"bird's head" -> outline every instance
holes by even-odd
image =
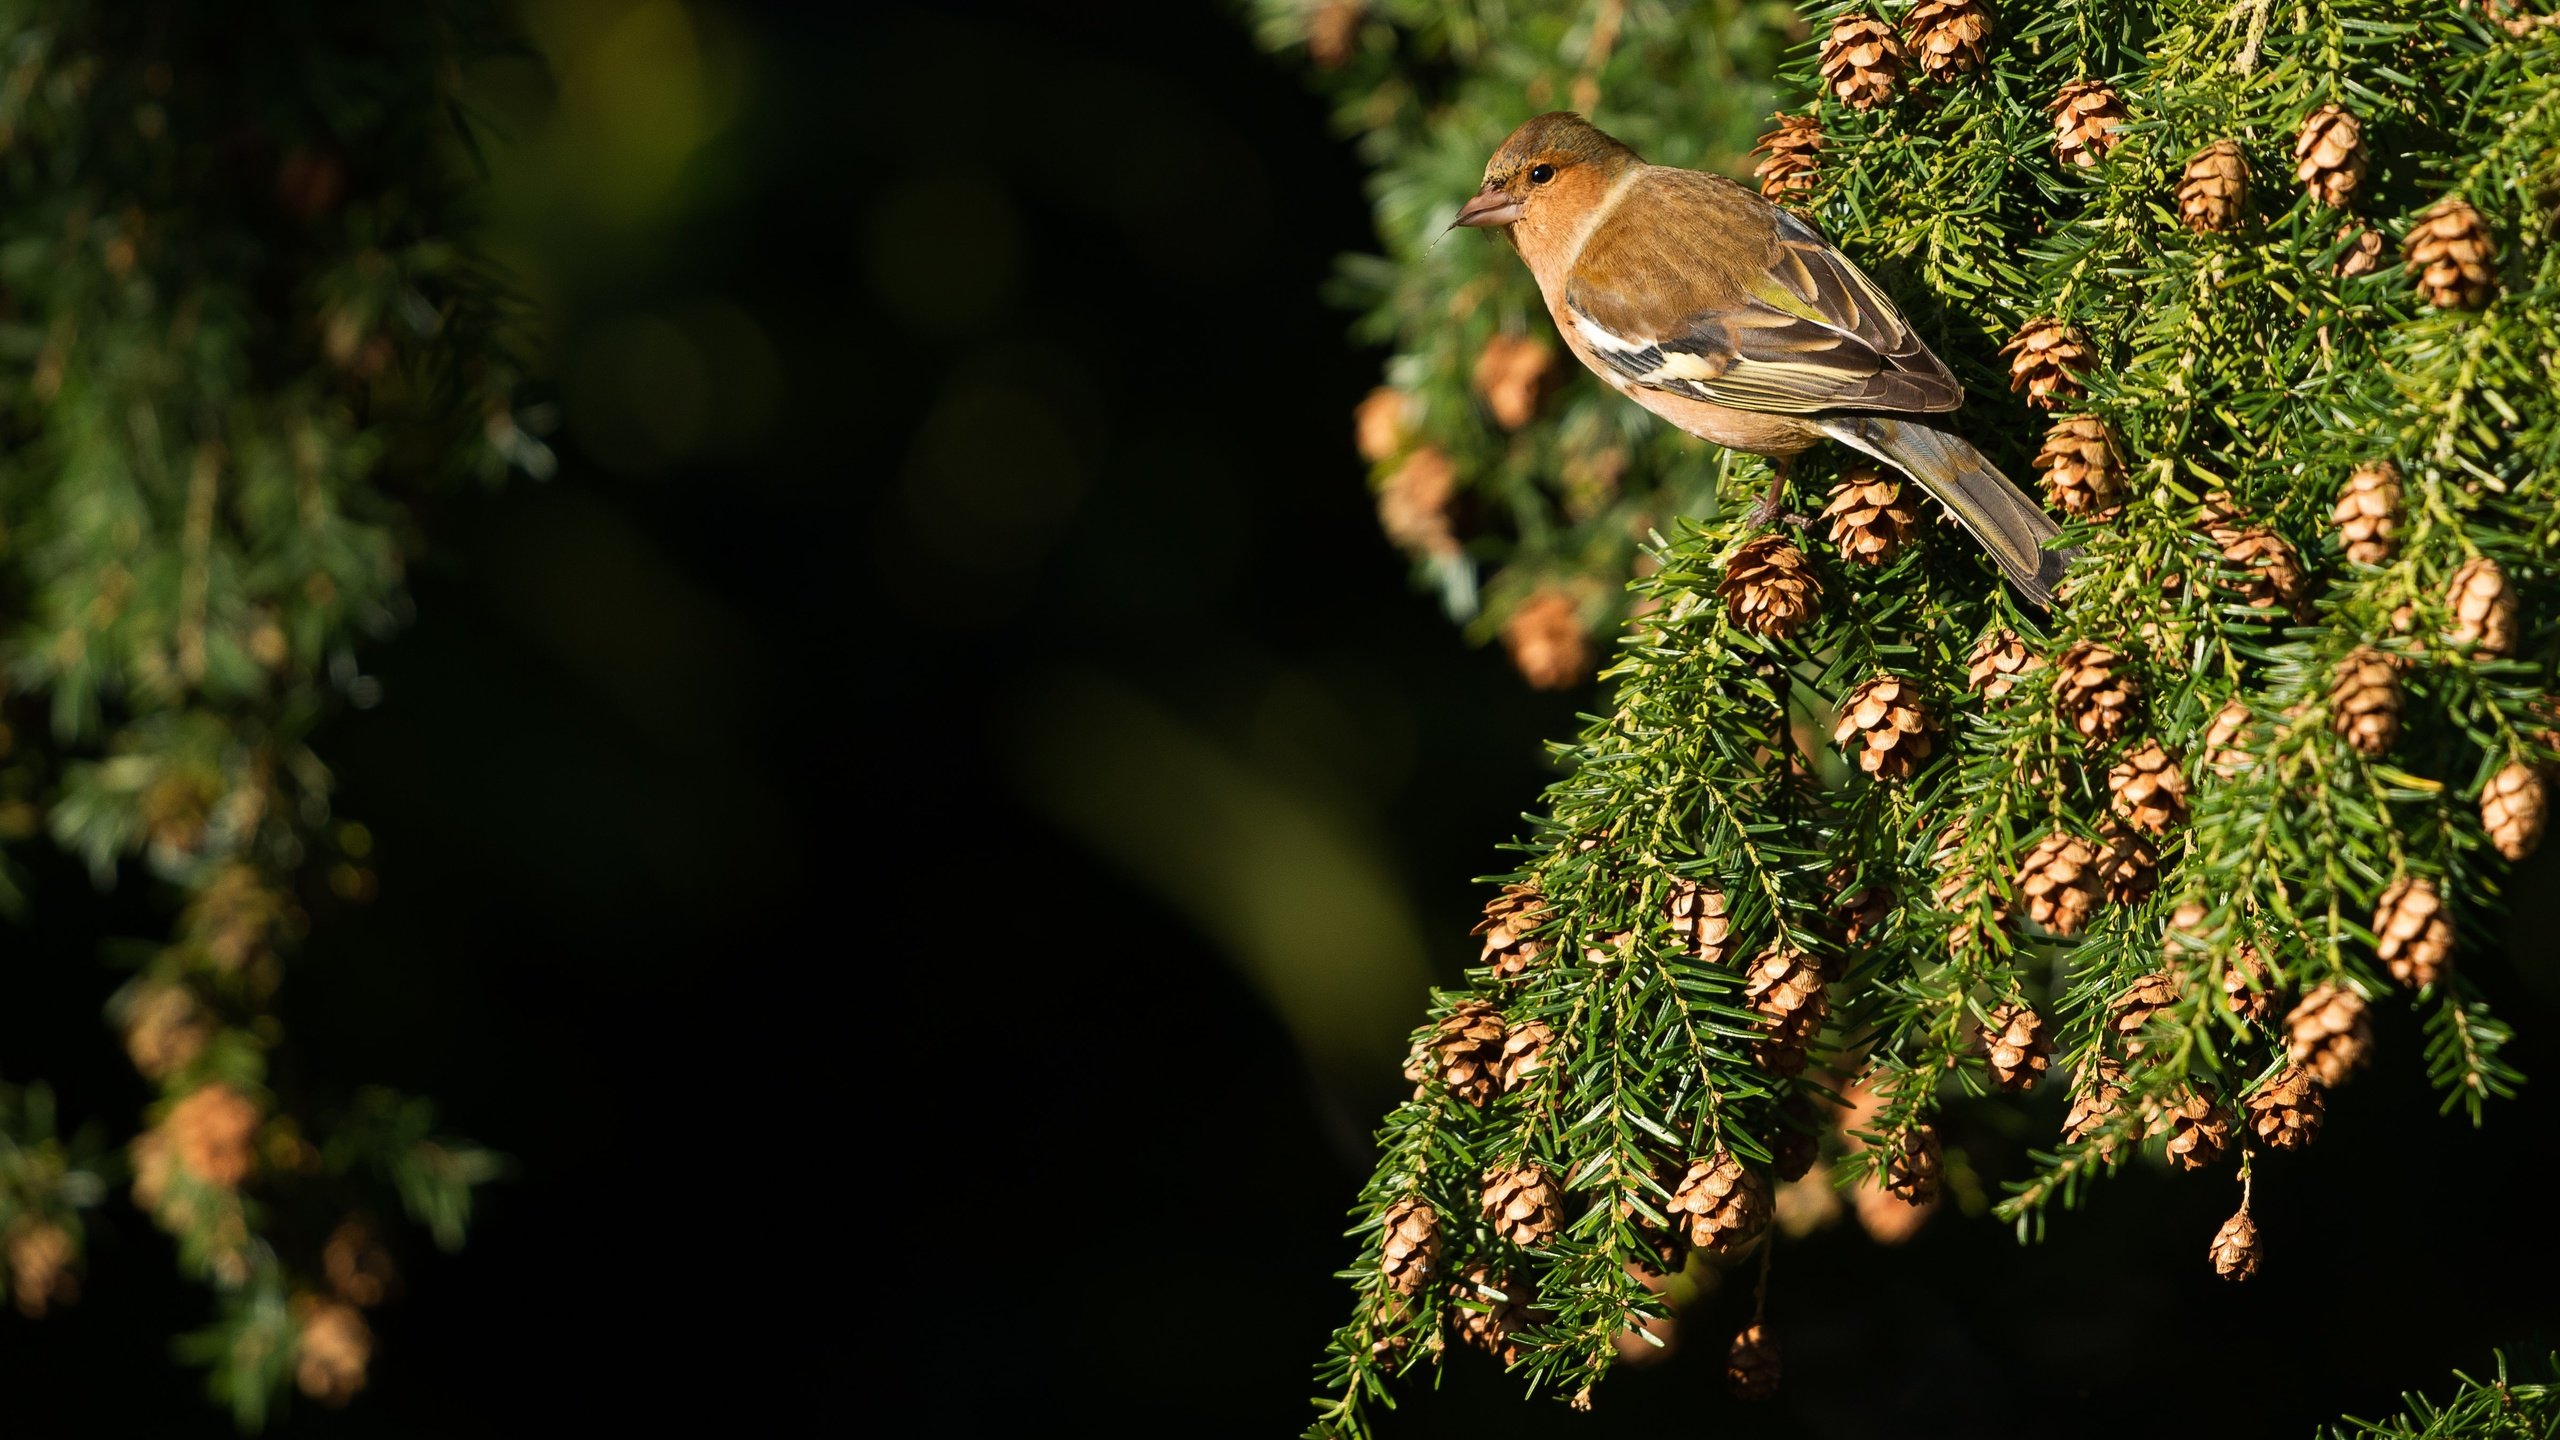
[[[1642,163],[1634,151],[1569,111],[1538,115],[1517,128],[1489,161],[1481,190],[1461,207],[1452,227],[1497,228],[1579,213],[1597,204],[1624,170]]]

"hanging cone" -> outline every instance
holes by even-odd
[[[1907,497],[1899,480],[1865,464],[1850,470],[1833,490],[1821,518],[1830,522],[1828,537],[1845,559],[1864,566],[1879,567],[1890,562],[1917,532],[1921,514]]]
[[[2259,1268],[2261,1253],[2258,1231],[2244,1207],[2222,1224],[2210,1246],[2210,1258],[2216,1273],[2226,1280],[2244,1281],[2252,1277]]]
[[[2298,613],[2307,593],[2307,580],[2292,544],[2265,527],[2249,527],[2233,535],[2221,548],[2224,565],[2242,574],[2235,588],[2242,601],[2252,608]]]
[[[2145,740],[2109,771],[2110,808],[2116,816],[2148,834],[2160,836],[2186,816],[2187,781],[2172,756],[2155,740]]]
[[[1416,1295],[1431,1279],[1438,1269],[1441,1247],[1439,1217],[1431,1206],[1410,1196],[1389,1207],[1382,1219],[1383,1234],[1380,1267],[1392,1290],[1404,1296]]]
[[[2274,1149],[2298,1149],[2308,1146],[2317,1136],[2325,1115],[2324,1093],[2316,1078],[2302,1065],[2290,1065],[2248,1098],[2249,1126],[2261,1144]]]
[[[1664,903],[1674,936],[1688,955],[1704,964],[1721,966],[1728,960],[1729,902],[1722,891],[1694,880],[1684,878],[1673,880]]]
[[[2096,166],[2120,138],[2117,132],[2128,116],[2123,100],[2111,87],[2091,81],[2075,81],[2064,86],[2049,106],[2055,132],[2055,155],[2062,164],[2076,169]]]
[[[2104,900],[2113,905],[2133,905],[2148,897],[2156,887],[2160,865],[2158,850],[2151,840],[2112,815],[2099,822],[2099,844],[2094,869]]]
[[[2360,754],[2375,759],[2388,752],[2398,740],[2403,699],[2397,671],[2389,657],[2373,647],[2360,647],[2349,654],[2340,665],[2330,693],[2333,710],[2332,727]]]
[[[1728,1387],[1737,1398],[1749,1401],[1767,1400],[1778,1391],[1782,1374],[1782,1360],[1779,1344],[1765,1325],[1754,1323],[1737,1334],[1728,1353],[1726,1376]]]
[[[2220,1159],[2231,1146],[2233,1125],[2229,1112],[2221,1105],[2212,1087],[2201,1082],[2175,1093],[2152,1120],[2151,1135],[2167,1135],[2166,1155],[2174,1167],[2184,1170],[2205,1169]]]
[[[1540,403],[1555,378],[1555,350],[1547,342],[1530,334],[1497,333],[1487,340],[1472,369],[1472,384],[1499,425],[1506,430],[1519,430],[1534,419]]]
[[[1751,539],[1736,552],[1717,588],[1737,626],[1765,636],[1782,637],[1801,629],[1814,615],[1821,589],[1803,553],[1783,537],[1771,535]]]
[[[2367,164],[2360,123],[2356,116],[2341,106],[2329,103],[2314,111],[2303,123],[2294,148],[2297,177],[2316,203],[2340,210],[2348,207],[2360,187]]]
[[[2058,677],[2053,694],[2064,721],[2089,745],[2111,744],[2123,735],[2132,718],[2143,687],[2128,663],[2112,649],[2089,640],[2073,644],[2057,661]]]
[[[1569,689],[1592,677],[1593,660],[1579,608],[1571,596],[1561,589],[1548,585],[1533,592],[1516,607],[1503,626],[1502,637],[1518,670],[1533,688],[1544,690]]]
[[[1920,0],[1904,18],[1909,50],[1925,79],[1949,83],[1965,74],[1979,71],[1985,67],[1995,22],[1986,0]]]
[[[2347,558],[2355,564],[2380,565],[2390,558],[2396,547],[2396,535],[2401,521],[2402,487],[2400,472],[2389,460],[2359,465],[2349,475],[2331,516],[2339,531]]]
[[[2084,1069],[2074,1089],[2062,1132],[2067,1143],[2078,1143],[2100,1132],[2122,1111],[2124,1099],[2124,1070],[2113,1061],[2101,1059],[2092,1068]],[[2122,1135],[2106,1142],[2099,1150],[2100,1160],[2111,1160],[2121,1148]]]
[[[1911,683],[1889,674],[1879,674],[1849,691],[1840,702],[1840,717],[1833,738],[1845,756],[1852,757],[1862,771],[1884,781],[1908,780],[1930,756],[1937,727],[1932,714]]]
[[[2482,823],[2498,853],[2510,861],[2522,861],[2537,849],[2546,827],[2547,789],[2537,768],[2513,762],[2495,773],[2481,794]]]
[[[2024,1092],[2044,1076],[2049,1066],[2052,1043],[2039,1013],[2025,1003],[2011,1002],[1992,1011],[1979,1031],[1993,1077],[2002,1090]]]
[[[2200,234],[2224,232],[2238,228],[2245,213],[2250,178],[2247,165],[2237,141],[2226,139],[2212,143],[2189,158],[2175,195],[2181,220],[2190,230]]]
[[[2180,980],[2177,971],[2164,969],[2140,977],[2116,998],[2112,1005],[2109,1026],[2120,1038],[2123,1051],[2128,1056],[2140,1054],[2147,1042],[2145,1037],[2153,1021],[2173,1009],[2180,996]]]
[[[1524,1248],[1536,1248],[1553,1237],[1561,1224],[1563,1192],[1546,1170],[1533,1164],[1487,1173],[1482,1200],[1483,1212],[1499,1236]]]
[[[1429,1046],[1429,1078],[1437,1078],[1458,1100],[1481,1108],[1495,1093],[1504,1034],[1503,1018],[1492,1003],[1470,999],[1456,1007],[1436,1025]]]
[[[2002,350],[2011,356],[2011,390],[2026,392],[2030,403],[2049,410],[2057,409],[2086,393],[2082,378],[2094,363],[2094,356],[2082,332],[2058,320],[2046,318],[2028,321]]]
[[[2306,993],[2287,1016],[2287,1051],[2290,1062],[2307,1070],[2322,1086],[2334,1088],[2345,1081],[2368,1057],[2371,1043],[2370,1021],[2363,998],[2353,990],[2337,984],[2323,984]]]
[[[2098,899],[2098,883],[2095,873],[2096,853],[2086,840],[2066,832],[2054,832],[2037,843],[2022,862],[2016,883],[2031,921],[2057,937],[2079,935]]]
[[[2382,892],[2372,923],[2378,953],[2396,982],[2416,989],[2436,984],[2450,967],[2455,943],[2454,928],[2433,881],[2420,877],[2402,877]]]
[[[1410,554],[1430,556],[1454,555],[1460,550],[1452,526],[1452,503],[1458,486],[1455,466],[1438,447],[1426,444],[1415,447],[1379,484],[1376,507],[1381,528],[1390,540]]]
[[[1838,17],[1821,48],[1817,70],[1839,101],[1850,108],[1863,111],[1890,100],[1903,64],[1903,53],[1891,27],[1871,17],[1855,12]]]
[[[1499,1087],[1506,1092],[1519,1090],[1545,1065],[1548,1050],[1555,1038],[1552,1029],[1542,1021],[1532,1020],[1507,1030],[1498,1064]]]
[[[1987,632],[1978,640],[1969,657],[1967,686],[1987,699],[1996,700],[2008,694],[2027,673],[2043,666],[2015,632],[2003,629]]]
[[[1910,1206],[1926,1206],[1938,1198],[1943,1164],[1940,1137],[1933,1126],[1922,1124],[1904,1132],[1893,1142],[1884,1166],[1885,1187],[1891,1195]]]
[[[1774,1075],[1784,1078],[1801,1073],[1810,1047],[1818,1037],[1829,1012],[1823,974],[1815,958],[1803,952],[1772,945],[1751,962],[1744,993],[1747,1005],[1759,1014],[1766,1033],[1754,1044],[1754,1060]]]
[[[1763,197],[1779,205],[1808,197],[1816,185],[1819,153],[1826,143],[1816,115],[1797,116],[1782,113],[1772,116],[1777,128],[1759,137],[1754,151],[1764,157],[1756,164],[1753,173]]]
[[[2239,743],[2244,729],[2252,716],[2245,701],[2235,696],[2224,703],[2208,727],[2204,743],[2207,768],[2220,778],[2231,779],[2249,765],[2248,753]]]
[[[2489,656],[2502,656],[2514,653],[2519,610],[2514,592],[2497,562],[2480,556],[2462,565],[2449,584],[2446,605],[2454,622],[2447,641],[2457,649],[2474,650]]]
[[[2496,245],[2481,214],[2460,197],[2446,196],[2424,212],[2403,240],[2404,262],[2422,300],[2438,308],[2478,309],[2485,305],[2496,291]]]
[[[1473,930],[1484,942],[1478,963],[1490,967],[1497,979],[1516,979],[1542,958],[1547,947],[1532,933],[1546,922],[1549,915],[1544,901],[1534,884],[1506,884],[1500,894],[1485,907],[1484,918]]]
[[[2125,466],[2112,429],[2098,417],[2082,415],[2060,418],[2048,429],[2033,463],[2043,476],[2046,494],[2056,508],[2069,515],[2105,518],[2115,515],[2125,487]]]
[[[1676,1225],[1684,1223],[1690,1244],[1722,1255],[1738,1252],[1761,1234],[1772,1214],[1772,1193],[1768,1178],[1725,1151],[1691,1163],[1665,1207]]]

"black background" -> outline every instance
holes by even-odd
[[[1317,293],[1337,254],[1369,246],[1361,166],[1312,98],[1217,4],[739,12],[765,56],[726,202],[690,223],[656,270],[597,307],[716,290],[768,327],[786,378],[778,422],[752,450],[634,480],[568,447],[558,479],[446,502],[410,630],[375,656],[387,699],[321,737],[345,804],[379,839],[380,900],[324,922],[289,984],[286,1018],[313,1068],[436,1095],[452,1125],[514,1157],[459,1257],[408,1254],[408,1298],[383,1312],[372,1390],[343,1414],[295,1405],[285,1430],[396,1435],[624,1426],[877,1426],[902,1411],[928,1432],[1292,1433],[1305,1421],[1310,1365],[1343,1307],[1341,1213],[1366,1169],[1364,1130],[1399,1082],[1311,1071],[1280,1021],[1195,924],[1045,822],[1016,789],[1018,728],[1043,677],[1099,674],[1215,734],[1255,675],[1292,665],[1352,674],[1402,725],[1371,806],[1447,979],[1468,959],[1465,927],[1580,698],[1530,696],[1495,652],[1467,649],[1376,535],[1346,417],[1378,372]],[[2256,1206],[2271,1258],[2245,1288],[2215,1281],[2203,1254],[2233,1187],[2138,1167],[2024,1249],[1994,1223],[1947,1216],[1895,1251],[1841,1226],[1781,1252],[1772,1314],[1789,1348],[1786,1392],[1756,1409],[1726,1398],[1716,1364],[1739,1297],[1714,1300],[1669,1364],[1611,1380],[1590,1417],[1536,1401],[1471,1355],[1407,1389],[1384,1433],[1869,1435],[2033,1428],[2289,1434],[2560,1338],[2544,1159],[2556,1115],[2544,1080],[2477,1130],[2434,1114],[2410,1018],[2386,1006],[2379,1063],[2338,1097],[2319,1146],[2263,1167]],[[158,1235],[117,1197],[96,1232],[84,1299],[41,1323],[0,1318],[0,1430],[25,1435],[227,1432],[165,1345],[208,1313]],[[0,1036],[10,1077],[50,1076],[70,1114],[132,1115],[145,1099],[96,1010],[119,976],[94,961],[98,934],[153,935],[166,919],[142,886],[102,899],[71,866],[43,866]],[[1078,485],[1039,527],[952,562],[910,461],[920,416],[990,366],[1069,413]],[[2545,944],[2473,962],[2534,1076],[2550,1075],[2557,1014]],[[957,175],[1001,233],[917,206]],[[2550,930],[2549,857],[2518,878],[2528,936]],[[1963,1137],[1995,1173],[2026,1140],[1983,1117]]]

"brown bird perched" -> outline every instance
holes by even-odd
[[[1914,478],[1965,525],[2023,594],[2044,606],[2072,552],[2045,548],[2059,533],[2053,521],[1962,438],[1913,417],[1954,411],[1966,398],[1953,377],[1873,282],[1808,224],[1723,176],[1653,165],[1573,113],[1556,111],[1520,125],[1490,160],[1481,190],[1460,209],[1454,225],[1501,229],[1529,267],[1569,348],[1602,380],[1676,426],[1714,444],[1787,462],[1826,436],[1895,466]],[[1775,514],[1776,486],[1762,512]]]

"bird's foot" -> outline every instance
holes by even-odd
[[[1746,518],[1749,528],[1756,531],[1782,522],[1800,531],[1809,528],[1813,522],[1812,517],[1785,509],[1785,485],[1782,480],[1772,482],[1747,513]]]

